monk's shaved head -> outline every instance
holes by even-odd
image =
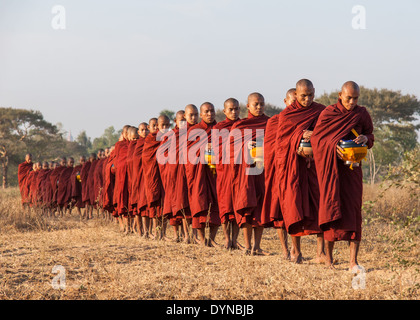
[[[198,113],[198,108],[193,104],[188,104],[185,108],[185,112],[189,111],[193,110],[191,111],[197,111]]]
[[[239,107],[239,101],[237,99],[233,98],[227,98],[229,99],[225,100],[224,104],[224,108],[225,110],[228,106],[233,105]]]
[[[212,103],[208,102],[203,102],[205,103],[201,104],[200,109],[200,114],[204,108],[208,106],[209,107],[215,108],[214,107],[214,105]]]
[[[158,122],[161,121],[166,121],[170,122],[170,120],[168,116],[166,115],[160,115],[158,118]]]
[[[296,84],[296,99],[301,106],[304,107],[308,107],[312,104],[315,94],[315,89],[311,81],[307,79],[300,79]]]
[[[250,99],[256,98],[259,99],[263,99],[264,101],[264,96],[261,94],[257,92],[254,92],[248,95],[248,101],[249,103]]]
[[[247,108],[250,114],[251,113],[254,117],[260,116],[264,114],[265,104],[265,100],[263,95],[257,92],[255,92],[248,95]]]
[[[198,112],[198,108],[193,104],[188,104],[185,108],[185,116],[184,114],[185,119],[189,125],[193,125],[197,124],[199,116]]]
[[[294,96],[296,92],[296,88],[293,88],[289,89],[286,93],[286,97],[290,96]]]
[[[345,82],[342,86],[341,91],[346,90],[355,90],[360,92],[360,90],[359,86],[356,82],[352,81],[349,81]]]
[[[360,89],[357,83],[353,81],[348,81],[343,84],[340,92],[339,93],[339,98],[344,108],[350,111],[354,109],[357,106],[358,100],[360,93]]]
[[[223,112],[225,115],[227,119],[234,121],[238,119],[239,117],[239,115],[240,109],[238,100],[234,98],[228,98],[224,103],[224,107]]]
[[[208,124],[210,124],[214,122],[216,113],[215,112],[215,108],[213,104],[209,102],[204,102],[200,107],[200,116],[203,121]]]
[[[296,90],[295,88],[291,88],[286,92],[286,96],[284,100],[285,105],[288,106],[292,104],[292,103],[296,101]]]
[[[170,127],[170,120],[168,116],[166,115],[159,115],[157,123],[158,129],[161,133],[165,133]]]
[[[149,133],[148,124],[145,122],[143,122],[139,124],[138,129],[138,133],[140,137],[145,138],[148,134]]]
[[[303,79],[299,80],[296,84],[296,89],[305,88],[314,88],[313,84],[310,80],[306,79]]]

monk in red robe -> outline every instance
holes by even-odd
[[[44,212],[47,216],[51,217],[53,214],[53,205],[52,201],[53,197],[53,185],[52,187],[50,176],[54,173],[54,169],[58,167],[60,165],[56,162],[52,160],[49,164],[50,171],[47,174],[46,179],[44,183],[44,201],[43,199]]]
[[[127,178],[128,200],[128,205],[127,214],[128,220],[127,222],[129,226],[131,232],[135,232],[134,228],[138,228],[134,218],[134,208],[132,202],[133,198],[132,189],[133,179],[134,181],[133,172],[133,156],[134,152],[137,142],[139,136],[137,127],[132,126],[129,127],[127,132],[128,144],[127,156],[126,160],[127,170]]]
[[[264,113],[265,101],[263,96],[259,93],[251,93],[248,97],[247,105],[248,113],[248,118],[236,122],[231,128],[230,153],[230,160],[232,184],[233,204],[236,222],[243,231],[244,237],[245,254],[264,255],[270,254],[261,249],[261,242],[263,231],[265,226],[269,225],[270,221],[269,216],[262,216],[262,208],[264,197],[264,173],[263,162],[258,159],[252,159],[249,152],[256,146],[262,145],[266,124],[269,118]],[[254,236],[254,242],[251,247],[251,243],[252,233]]]
[[[86,209],[85,210],[85,214],[82,218],[90,219],[92,216],[92,209],[90,203],[90,198],[89,183],[88,179],[90,170],[92,163],[96,158],[96,154],[90,154],[89,158],[88,159],[83,165],[80,174],[81,183],[82,187],[82,201]]]
[[[187,162],[187,135],[188,131],[192,126],[196,125],[199,118],[198,108],[192,104],[188,104],[184,110],[184,121],[180,120],[178,123],[178,129],[174,130],[176,142],[175,171],[174,173],[175,177],[175,188],[176,192],[173,193],[173,198],[172,202],[173,206],[172,210],[176,216],[181,216],[185,243],[189,243],[192,241],[196,242],[196,229],[192,229],[192,235],[190,235],[190,228],[192,221],[192,219],[188,196],[188,185],[186,177],[185,166]]]
[[[115,152],[116,156],[114,160],[115,176],[115,184],[113,198],[115,208],[116,212],[115,213],[118,220],[120,224],[120,230],[125,233],[129,233],[128,224],[128,187],[127,166],[128,138],[127,134],[128,130],[131,126],[126,124],[123,128],[120,141],[115,144]]]
[[[169,223],[173,228],[175,238],[173,239],[178,242],[181,238],[179,231],[179,227],[182,223],[183,216],[180,211],[175,208],[174,200],[175,196],[174,193],[177,192],[175,183],[176,179],[177,166],[176,155],[177,134],[179,131],[181,121],[184,121],[184,111],[181,110],[176,113],[175,122],[175,127],[171,130],[169,130],[169,126],[160,130],[160,132],[163,136],[161,139],[161,145],[158,149],[157,156],[162,184],[164,191],[163,216],[167,219],[169,219]]]
[[[287,232],[284,226],[284,222],[281,214],[278,191],[278,184],[276,179],[275,168],[276,155],[277,149],[275,144],[276,142],[279,113],[271,117],[267,122],[264,139],[264,157],[265,191],[263,210],[263,214],[270,217],[270,219],[273,223],[273,227],[277,230],[278,237],[279,237],[284,258],[288,260],[290,257],[287,241]],[[286,107],[292,104],[296,100],[295,93],[295,87],[287,91],[284,101]]]
[[[45,215],[47,210],[46,201],[47,194],[46,193],[46,184],[49,179],[48,180],[50,170],[48,161],[44,161],[42,164],[42,168],[38,176],[38,181],[39,199],[40,205],[42,212],[43,215]]]
[[[374,143],[373,126],[371,118],[366,108],[357,104],[360,93],[359,85],[352,81],[348,81],[342,86],[337,103],[329,106],[321,113],[311,138],[311,142],[314,154],[314,160],[316,165],[320,191],[319,214],[319,225],[324,231],[324,235],[327,259],[327,265],[333,268],[333,256],[334,242],[342,240],[349,241],[350,247],[350,270],[358,266],[357,257],[361,239],[362,227],[362,218],[361,214],[363,190],[362,171],[360,164],[351,168],[342,161],[342,150],[339,145],[340,140],[352,140],[357,143],[366,145],[368,148],[372,148]]]
[[[147,238],[149,234],[149,220],[147,208],[147,202],[146,198],[142,166],[142,155],[145,139],[149,133],[148,124],[144,122],[139,124],[137,132],[138,134],[138,138],[133,153],[133,161],[132,166],[133,166],[130,202],[131,203],[138,235]]]
[[[296,101],[279,114],[276,147],[277,151],[276,166],[276,172],[279,189],[279,199],[281,211],[285,227],[292,238],[292,247],[290,255],[291,262],[302,263],[302,257],[300,241],[302,236],[317,234],[317,247],[316,262],[322,262],[325,257],[322,232],[318,225],[318,213],[319,191],[315,166],[310,158],[298,152],[301,140],[309,141],[319,115],[326,107],[313,101],[315,92],[312,82],[303,78],[296,83]]]
[[[107,155],[109,154],[109,148],[104,148],[106,149],[99,149],[97,153],[98,161],[95,167],[94,172],[93,182],[94,188],[94,192],[93,196],[95,200],[95,204],[97,211],[98,216],[104,214],[103,204],[102,199],[103,199],[102,195],[103,191],[103,179],[104,181],[103,168],[105,163],[107,159]]]
[[[38,195],[38,191],[39,193],[38,187],[38,183],[37,178],[41,169],[41,163],[39,162],[35,162],[33,168],[34,169],[30,172],[29,179],[30,183],[29,187],[30,191],[29,193],[30,197],[30,205],[35,209],[39,208]]]
[[[49,177],[51,185],[52,194],[51,205],[51,209],[52,209],[51,213],[54,217],[57,211],[60,216],[61,214],[61,209],[58,205],[57,200],[59,177],[62,172],[62,171],[66,169],[67,160],[66,157],[62,157],[60,160],[59,164],[53,169],[53,171]]]
[[[185,166],[186,172],[186,178],[188,185],[189,204],[192,217],[192,226],[197,232],[197,239],[201,244],[211,246],[216,245],[215,238],[219,227],[221,223],[217,198],[216,183],[216,173],[211,170],[206,161],[205,156],[205,152],[211,150],[211,130],[216,123],[215,116],[215,109],[213,104],[209,102],[205,102],[200,107],[200,114],[201,122],[195,125],[188,130],[188,141],[187,146],[188,156],[188,160]],[[207,226],[210,228],[209,239],[206,239],[205,231]]]
[[[219,130],[219,134],[220,138],[213,142],[213,147],[218,153],[218,163],[216,164],[217,180],[216,186],[219,210],[223,231],[225,238],[225,249],[237,249],[243,247],[237,243],[237,239],[239,232],[239,227],[236,221],[233,208],[232,189],[232,182],[229,162],[230,160],[230,155],[228,147],[230,147],[229,135],[232,127],[239,119],[240,108],[238,100],[229,97],[224,103],[223,113],[225,114],[226,119],[218,123],[214,127],[215,130]]]
[[[82,168],[86,161],[86,157],[82,155],[79,159],[79,164],[73,168],[73,169],[70,180],[71,188],[71,192],[72,204],[76,209],[78,213],[80,218],[82,219],[83,215],[81,209],[86,207],[82,199],[82,191],[81,176],[81,172]],[[86,215],[86,210],[85,213]]]
[[[142,163],[145,187],[149,218],[152,222],[149,231],[150,237],[157,238],[156,229],[158,225],[158,221],[163,223],[162,215],[164,196],[164,191],[160,175],[160,173],[156,155],[161,143],[161,141],[157,138],[159,131],[158,125],[159,121],[158,117],[150,119],[148,128],[150,132],[146,138],[145,141],[142,154]],[[162,126],[168,123],[164,117],[160,117],[160,122]],[[162,238],[164,234],[161,232],[158,238]]]
[[[67,166],[63,169],[58,178],[57,200],[57,204],[60,209],[59,212],[62,217],[65,210],[69,210],[71,214],[71,175],[73,171],[74,163],[74,158],[70,157],[67,160]]]
[[[102,202],[105,213],[108,219],[112,219],[112,217],[115,217],[115,207],[113,201],[113,196],[115,184],[115,171],[114,162],[116,155],[115,150],[115,146],[111,146],[110,149],[109,154],[103,168],[103,175],[104,179],[103,186]]]
[[[29,174],[33,169],[32,156],[29,152],[25,157],[25,161],[19,164],[18,169],[18,182],[21,196],[22,204],[23,207],[27,207],[29,204],[29,189],[28,185],[27,180]]]

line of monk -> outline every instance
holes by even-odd
[[[18,177],[23,207],[37,208],[47,215],[61,216],[74,207],[82,218],[92,219],[96,209],[97,215],[117,222],[124,233],[137,232],[141,237],[217,246],[216,235],[222,225],[224,248],[244,250],[245,254],[260,255],[270,254],[261,248],[262,236],[265,228],[276,228],[284,258],[302,264],[301,237],[315,235],[317,240],[315,261],[334,269],[333,249],[335,241],[348,241],[350,245],[350,269],[356,266],[362,227],[361,209],[363,188],[361,166],[351,168],[342,161],[343,152],[338,143],[343,140],[351,140],[372,147],[374,141],[372,120],[366,109],[357,104],[360,93],[359,86],[351,80],[343,84],[336,104],[327,107],[314,101],[315,89],[310,80],[302,79],[286,93],[284,110],[277,115],[269,117],[264,114],[265,98],[259,93],[250,94],[247,101],[248,117],[239,119],[240,110],[239,101],[231,97],[225,101],[223,112],[227,118],[217,124],[214,104],[205,101],[199,108],[191,104],[176,113],[173,129],[169,117],[162,115],[136,126],[124,125],[119,141],[113,146],[80,159],[76,167],[73,158],[63,158],[58,162],[32,162],[32,156],[27,153],[25,161],[19,165]],[[310,142],[313,149],[313,156],[303,153],[299,146],[301,141]],[[258,149],[259,141],[263,141],[263,159],[258,159],[253,152]],[[243,245],[238,242],[239,230],[243,230]],[[168,225],[173,229],[174,237],[168,237]],[[288,234],[292,243],[289,250]]]

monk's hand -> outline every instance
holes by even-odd
[[[356,143],[365,145],[363,144],[366,144],[368,142],[368,138],[367,137],[363,135],[359,135],[356,139],[352,140]]]
[[[340,159],[343,159],[343,155],[344,151],[343,148],[341,148],[338,144],[337,147],[337,154]]]
[[[303,138],[305,142],[309,142],[312,134],[314,132],[309,130],[304,130],[303,133],[302,139]]]
[[[249,150],[251,150],[256,147],[256,141],[248,141],[247,146]]]

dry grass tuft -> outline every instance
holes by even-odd
[[[166,299],[185,300],[227,299],[231,300],[328,299],[418,299],[420,290],[419,245],[419,202],[398,189],[389,190],[384,198],[376,199],[378,187],[365,186],[365,196],[364,233],[358,260],[365,270],[366,289],[354,289],[352,285],[353,275],[348,269],[348,245],[344,242],[338,242],[334,250],[337,261],[336,270],[330,270],[314,262],[316,237],[306,237],[301,241],[305,261],[300,266],[281,259],[279,240],[274,229],[266,229],[263,238],[263,247],[274,254],[270,256],[245,256],[239,251],[232,252],[217,248],[206,248],[201,246],[140,239],[136,234],[124,235],[120,233],[117,225],[96,218],[87,222],[81,222],[75,214],[60,218],[47,218],[37,213],[24,214],[21,209],[18,189],[0,190],[0,299],[41,299],[54,300],[83,299],[89,300],[100,299]],[[64,291],[52,288],[52,281],[56,274],[51,271],[57,264],[65,267],[66,285]],[[221,243],[223,238],[221,232],[216,239]]]

